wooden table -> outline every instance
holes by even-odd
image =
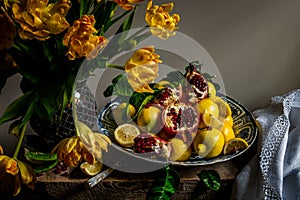
[[[21,199],[27,199],[26,197],[30,197],[29,199],[58,199],[69,200],[85,199],[89,200],[94,199],[134,200],[146,199],[146,194],[154,179],[154,172],[144,173],[128,173],[117,171],[115,171],[109,176],[101,182],[92,188],[87,187],[86,181],[90,178],[87,177],[73,178],[61,176],[50,171],[37,178],[38,180],[34,192],[29,192],[29,190],[25,190],[25,193]],[[251,159],[255,152],[253,149],[256,147],[251,147],[246,153],[231,160],[206,166],[184,167],[173,167],[180,175],[180,185],[176,193],[170,198],[173,200],[217,199],[230,199],[233,184],[237,174],[247,162]],[[203,170],[214,170],[219,173],[221,180],[221,186],[218,192],[208,189],[201,181],[197,175]],[[25,187],[21,188],[23,192]]]

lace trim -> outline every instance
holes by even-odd
[[[279,147],[285,134],[287,133],[290,125],[289,118],[289,114],[295,97],[300,95],[300,90],[296,90],[285,95],[280,97],[275,97],[271,99],[273,104],[283,103],[283,114],[278,117],[273,125],[270,130],[267,136],[260,155],[260,165],[264,181],[263,182],[263,189],[265,196],[265,200],[272,199],[282,199],[280,194],[271,186],[270,181],[270,169],[272,164],[274,160],[275,155],[278,153]]]

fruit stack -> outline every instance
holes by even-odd
[[[198,71],[193,64],[187,67],[182,80],[177,82],[177,85],[165,80],[156,83],[153,87],[159,89],[159,93],[154,98],[141,108],[137,109],[129,103],[123,102],[113,110],[113,115],[118,126],[113,133],[116,141],[120,146],[130,149],[136,153],[150,154],[159,157],[164,157],[171,161],[185,161],[191,158],[191,156],[204,159],[208,159],[226,154],[233,154],[248,147],[247,142],[241,138],[236,138],[233,126],[232,110],[228,103],[221,97],[217,95],[216,89],[213,83],[209,81]]]

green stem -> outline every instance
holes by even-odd
[[[21,133],[22,134],[20,134],[18,142],[13,155],[13,158],[16,159],[18,155],[20,149],[22,145],[23,140],[25,135],[25,132],[27,127],[28,121],[27,124],[26,122],[22,128]]]
[[[125,70],[125,67],[123,66],[112,64],[108,64],[107,67],[113,68],[121,70]]]

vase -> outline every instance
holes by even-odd
[[[86,81],[77,82],[74,93],[74,98],[72,102],[67,104],[63,110],[62,115],[59,111],[53,112],[51,123],[41,120],[37,115],[33,115],[30,120],[30,125],[35,134],[26,136],[26,142],[27,146],[31,147],[37,150],[44,152],[48,152],[59,142],[65,138],[68,138],[74,136],[76,131],[75,124],[73,116],[74,112],[73,113],[74,106],[72,106],[72,103],[75,103],[76,107],[76,111],[77,119],[83,122],[90,127],[94,132],[97,128],[97,122],[96,101],[94,96],[86,84]]]

